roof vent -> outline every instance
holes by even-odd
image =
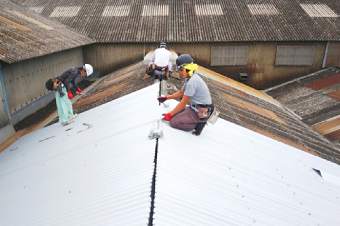
[[[246,81],[248,78],[248,74],[246,73],[240,73],[240,80],[242,81]]]

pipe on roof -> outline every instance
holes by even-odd
[[[1,63],[0,65],[0,76],[1,84],[3,92],[4,99],[5,103],[6,110],[9,118],[10,120],[10,112],[8,102],[6,91],[4,82],[4,78],[3,77]]]
[[[326,45],[325,53],[324,56],[323,61],[322,68],[325,68],[327,59],[328,52],[329,46],[329,40]]]

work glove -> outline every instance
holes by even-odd
[[[73,95],[71,91],[68,91],[68,98],[71,99],[73,98]]]
[[[159,103],[163,103],[164,102],[168,99],[167,96],[163,96],[165,97],[159,97],[157,98],[159,102]]]
[[[76,95],[82,95],[83,94],[81,89],[78,87],[76,93]]]
[[[164,116],[163,120],[164,119],[166,121],[170,121],[171,117],[172,117],[170,113],[166,113],[168,114],[163,114]]]

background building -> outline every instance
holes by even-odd
[[[243,81],[249,85],[258,89],[267,88],[291,79],[331,66],[335,67],[340,66],[340,17],[340,2],[331,0],[311,1],[300,0],[284,1],[211,0],[175,1],[170,0],[104,1],[97,0],[73,1],[33,0],[14,0],[17,2],[46,17],[60,22],[73,28],[79,32],[90,37],[96,41],[85,53],[85,59],[94,65],[96,70],[103,75],[124,65],[139,61],[151,49],[156,48],[158,42],[164,41],[169,43],[169,47],[178,53],[190,53],[198,63],[221,73],[236,80]]]

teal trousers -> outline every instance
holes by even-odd
[[[66,88],[65,87],[61,88],[65,95],[62,98],[57,90],[55,93],[55,96],[57,108],[58,113],[59,117],[59,121],[60,123],[64,123],[68,121],[71,116],[73,116],[73,110],[72,103],[68,97]]]

